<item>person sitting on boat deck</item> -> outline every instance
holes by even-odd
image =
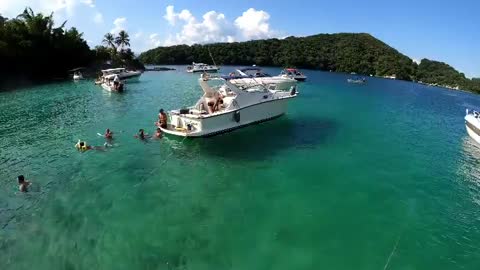
[[[19,189],[22,192],[28,192],[28,187],[31,183],[28,181],[26,181],[23,175],[20,175],[16,178],[18,179]]]
[[[162,136],[162,132],[160,128],[158,128],[156,129],[155,138],[161,138]]]
[[[107,140],[112,140],[113,138],[113,132],[108,128],[107,128],[105,133],[104,136]]]
[[[139,129],[139,133],[133,137],[140,139],[140,140],[144,140],[150,137],[149,135],[144,133],[144,129]]]
[[[213,107],[213,111],[216,112],[214,111],[219,111],[223,106],[224,102],[223,101],[223,96],[221,95],[220,94],[217,98],[215,103]]]
[[[158,116],[158,122],[157,126],[161,127],[162,128],[167,128],[167,118],[168,118],[166,113],[165,113],[163,109],[160,109]]]

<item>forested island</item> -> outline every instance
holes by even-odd
[[[322,34],[305,37],[290,37],[283,39],[273,39],[228,43],[220,43],[204,45],[181,45],[166,47],[159,47],[142,53],[139,57],[140,61],[146,64],[190,64],[195,61],[211,63],[210,51],[217,64],[224,65],[249,65],[291,67],[314,69],[339,72],[354,72],[358,74],[381,76],[394,76],[398,79],[410,81],[420,81],[431,84],[453,88],[458,88],[476,92],[480,92],[480,79],[468,79],[461,73],[444,63],[424,59],[418,64],[385,43],[366,33],[341,33],[339,34]]]
[[[0,16],[0,83],[7,83],[11,84],[46,81],[57,79],[68,78],[70,69],[83,67],[93,73],[97,72],[100,68],[114,66],[122,66],[136,68],[144,68],[129,48],[129,35],[122,30],[116,37],[109,33],[105,37],[104,42],[107,46],[100,46],[90,49],[87,43],[83,38],[83,34],[74,27],[70,28],[65,27],[66,21],[56,28],[53,18],[53,13],[47,16],[40,13],[35,13],[31,8],[27,8],[15,18],[8,19]]]

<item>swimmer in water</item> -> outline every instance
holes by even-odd
[[[136,137],[134,138],[139,138],[140,140],[144,140],[150,137],[149,135],[144,133],[144,129],[140,129],[138,134],[134,136]]]
[[[162,132],[160,128],[158,128],[156,129],[155,138],[159,138],[158,139],[162,137]]]
[[[91,146],[87,145],[87,143],[83,141],[79,140],[75,146],[77,150],[81,152],[85,152],[89,150],[94,150],[105,151],[108,146],[111,146],[107,143],[105,143],[104,146]]]
[[[114,132],[110,131],[111,130],[107,128],[105,133],[104,136],[107,140],[112,140],[113,138],[113,133]]]
[[[31,183],[28,181],[26,181],[23,175],[20,175],[16,178],[18,179],[19,189],[22,192],[28,192],[28,187]]]

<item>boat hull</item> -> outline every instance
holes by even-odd
[[[480,144],[480,121],[472,115],[467,115],[465,118],[466,129],[469,136],[473,139],[478,143]]]
[[[198,119],[194,119],[181,115],[171,115],[171,125],[166,128],[162,128],[162,131],[168,134],[178,136],[195,138],[196,137],[209,137],[232,131],[241,128],[251,125],[275,119],[285,114],[287,109],[287,105],[290,98],[282,98],[268,101],[248,106],[243,108]],[[188,125],[192,127],[191,131],[186,130]]]
[[[192,73],[201,73],[205,72],[210,73],[215,73],[219,71],[219,69],[210,69],[206,70],[187,70],[187,72]]]

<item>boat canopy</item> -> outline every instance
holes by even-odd
[[[103,73],[120,72],[125,70],[125,68],[124,68],[112,68],[114,69],[110,69],[102,70]]]
[[[80,71],[86,69],[83,67],[80,67],[76,68],[69,70],[69,72],[75,72]]]

